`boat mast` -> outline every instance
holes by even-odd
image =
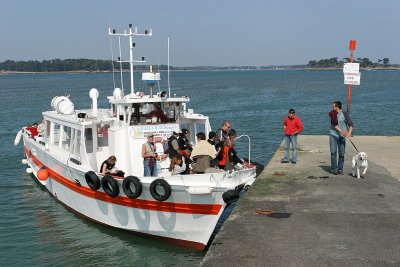
[[[170,51],[169,46],[169,38],[170,38],[168,35],[168,49],[167,47],[168,52],[167,55],[168,53],[167,62],[168,60],[167,65],[167,69],[168,85],[168,97],[171,97],[170,86],[170,64],[169,49]]]
[[[122,67],[122,63],[121,58],[122,60],[121,43],[121,36],[118,36],[119,46],[119,54],[118,61],[120,65],[120,75],[121,85],[122,93],[124,96],[124,89],[123,80]]]
[[[130,66],[131,91],[131,95],[134,95],[134,63],[142,63],[146,62],[143,56],[141,60],[134,60],[134,53],[135,43],[133,43],[133,37],[136,36],[152,36],[152,29],[148,30],[147,31],[146,29],[144,33],[139,33],[137,32],[137,28],[136,26],[134,31],[132,31],[132,24],[129,24],[129,31],[128,33],[125,29],[124,33],[116,33],[116,31],[114,28],[111,32],[111,28],[109,28],[109,35],[113,36],[117,36],[120,38],[121,36],[125,37],[129,37],[129,39],[130,55],[129,60],[125,61],[120,57],[117,62],[121,63],[120,64],[129,62]],[[119,52],[121,56],[121,47],[119,47]],[[122,83],[122,77],[121,75],[121,85]],[[122,71],[121,74],[122,76]]]

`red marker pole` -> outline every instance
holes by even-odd
[[[356,48],[356,40],[350,40],[349,48],[350,52],[350,63],[354,62],[353,61],[353,52]],[[351,91],[352,87],[349,83],[348,88],[348,93],[347,108],[347,112],[350,112],[351,95]]]

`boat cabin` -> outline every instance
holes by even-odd
[[[72,163],[77,165],[90,166],[91,170],[99,173],[102,162],[112,155],[117,157],[117,167],[122,170],[128,175],[143,177],[143,159],[141,155],[142,145],[147,141],[146,134],[152,131],[155,135],[155,141],[158,155],[163,154],[166,149],[168,139],[174,131],[178,132],[182,129],[189,129],[189,141],[196,145],[196,132],[204,132],[207,136],[211,129],[208,117],[200,114],[195,114],[192,109],[186,109],[186,103],[190,101],[188,97],[166,97],[164,92],[152,96],[139,93],[122,97],[120,89],[115,88],[113,96],[109,96],[110,109],[97,109],[97,98],[91,96],[98,94],[90,94],[93,101],[91,110],[63,110],[54,106],[52,111],[43,112],[46,125],[46,131],[41,141],[48,150],[53,150],[52,155],[65,158],[62,162]],[[157,162],[159,176],[168,176],[169,158]],[[69,98],[62,97],[64,101],[70,102]]]

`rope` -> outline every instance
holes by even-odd
[[[272,215],[274,212],[271,210],[263,210],[259,208],[257,208],[256,211],[257,214],[268,215]]]

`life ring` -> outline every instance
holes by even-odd
[[[163,179],[155,179],[150,185],[150,189],[149,189],[151,194],[154,199],[160,201],[164,201],[168,199],[171,195],[171,188],[168,182]],[[157,187],[162,187],[162,188],[164,192],[161,192],[157,191]]]
[[[97,191],[100,187],[101,186],[99,177],[92,171],[87,171],[89,172],[85,173],[85,179],[88,185],[93,191]]]
[[[123,180],[122,187],[124,192],[129,198],[134,199],[138,198],[142,193],[142,184],[138,178],[134,176],[128,176]],[[133,187],[133,192],[132,190]]]
[[[101,180],[101,184],[103,189],[106,194],[112,198],[114,198],[119,195],[119,187],[118,183],[115,179],[108,175],[105,175]]]

